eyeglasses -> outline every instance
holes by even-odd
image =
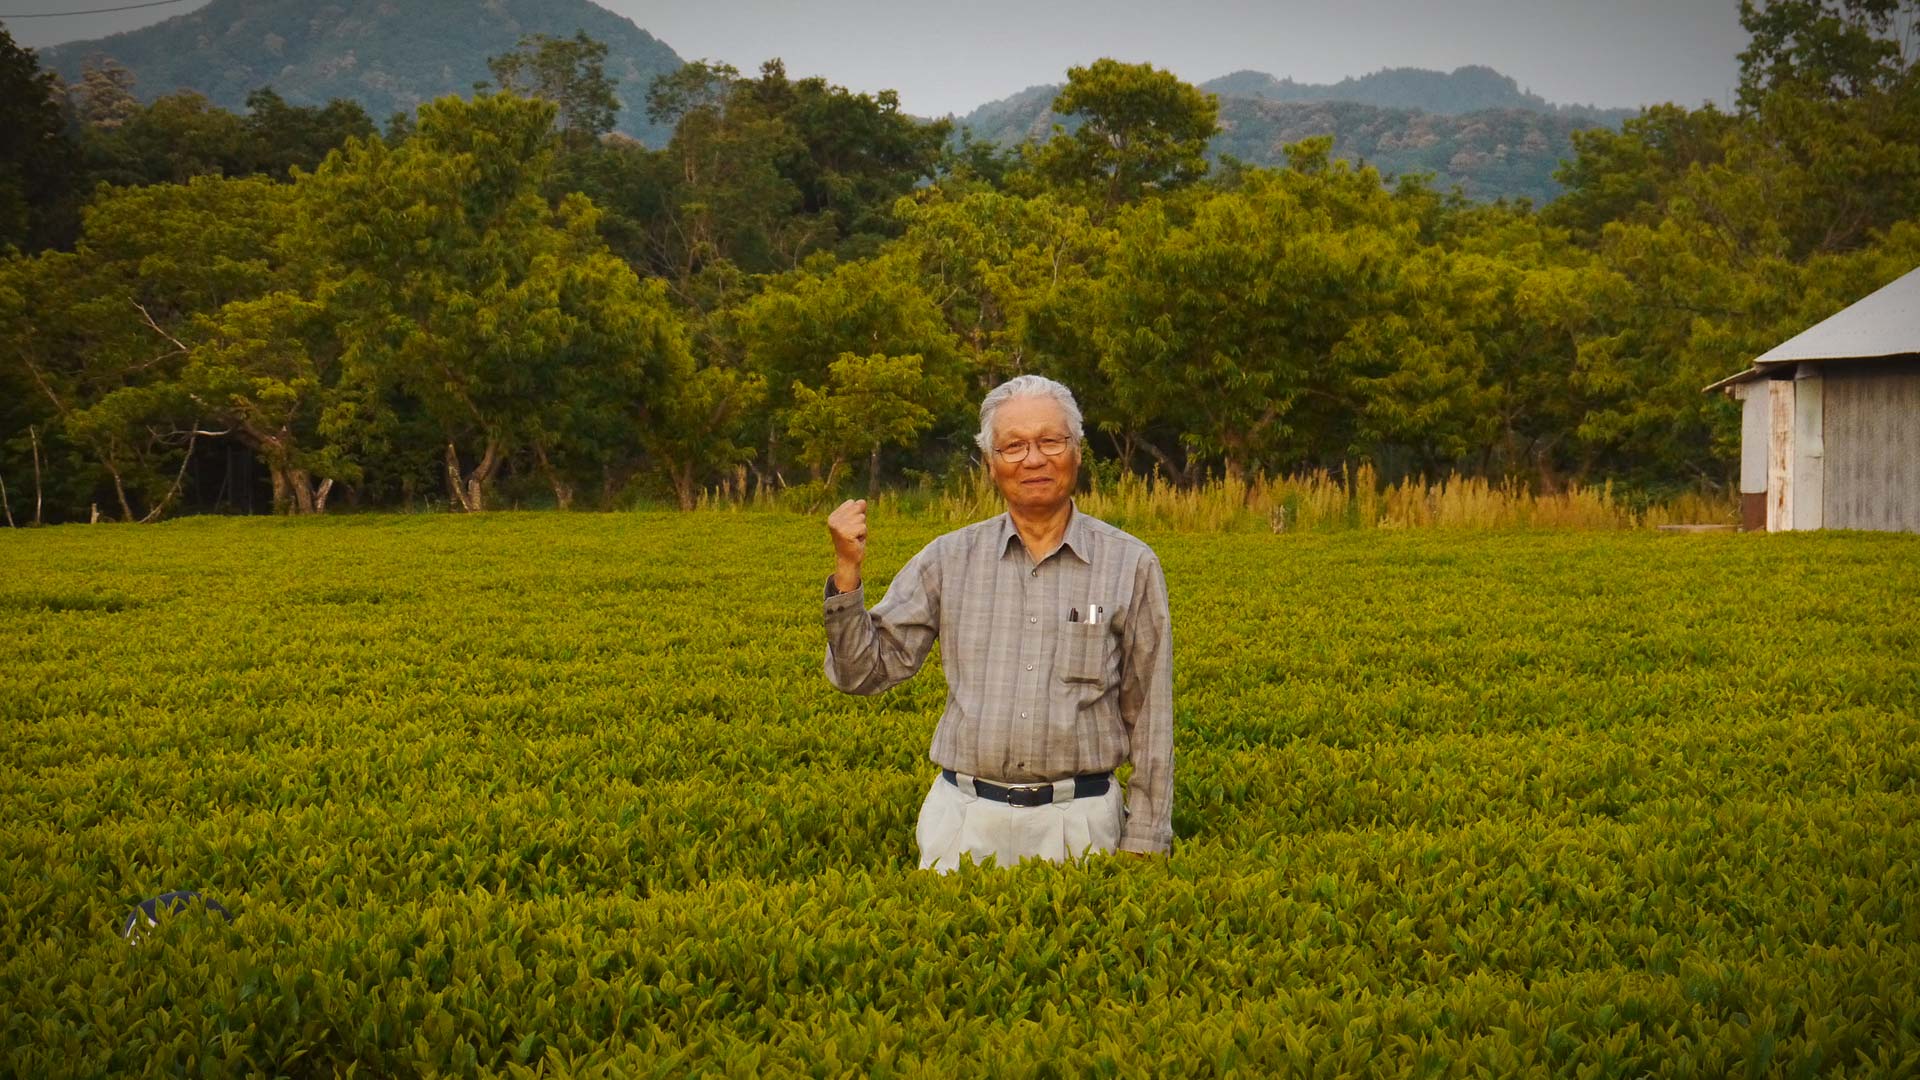
[[[1034,441],[1023,440],[998,447],[995,451],[1004,462],[1011,464],[1023,462],[1029,455],[1031,446],[1037,445]],[[1070,436],[1046,436],[1037,440],[1037,444],[1042,454],[1050,458],[1061,456],[1074,443]]]

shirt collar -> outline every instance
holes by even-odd
[[[1069,502],[1072,509],[1068,524],[1061,543],[1061,550],[1065,550],[1084,563],[1091,565],[1092,530],[1086,515],[1077,509],[1077,504]],[[1019,540],[1019,534],[1012,521],[1010,513],[1003,513],[997,520],[1000,550],[1003,557]]]

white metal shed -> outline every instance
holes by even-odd
[[[1772,531],[1837,528],[1920,532],[1920,269],[1914,270],[1755,359],[1752,367],[1705,388],[1724,391],[1743,403],[1740,485],[1744,528]]]

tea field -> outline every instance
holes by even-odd
[[[924,753],[944,696],[937,671],[873,700],[836,695],[822,676],[821,585],[830,563],[823,523],[789,514],[720,512],[214,520],[0,532],[0,1074],[15,1076],[435,1075],[1028,1076],[1239,1075],[1916,1076],[1920,1063],[1920,537],[1855,534],[1765,536],[1380,530],[1319,535],[1149,533],[1168,573],[1176,633],[1176,848],[1171,858],[916,872],[912,822],[933,769]],[[942,525],[883,516],[874,523],[870,594]],[[119,930],[136,901],[190,887],[232,912],[181,911],[131,945]]]

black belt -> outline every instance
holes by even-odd
[[[1053,785],[1049,783],[1036,785],[1005,786],[976,778],[974,782],[975,793],[980,797],[1019,807],[1035,807],[1049,805],[1054,801]],[[1108,791],[1111,780],[1111,771],[1095,774],[1083,774],[1074,777],[1074,798],[1083,798],[1103,795]],[[941,775],[945,780],[958,786],[958,777],[952,769],[943,769]]]

